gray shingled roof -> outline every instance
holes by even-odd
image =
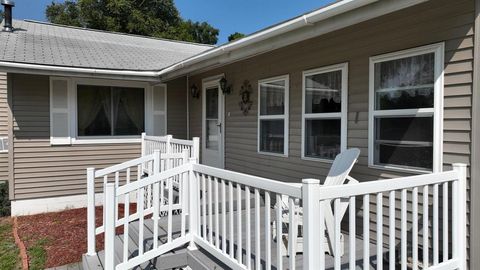
[[[211,48],[212,46],[138,36],[57,25],[39,22],[14,20],[13,25],[16,30],[12,33],[0,31],[0,61],[45,65],[118,70],[145,71],[157,71]]]

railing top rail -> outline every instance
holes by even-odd
[[[136,190],[158,182],[164,179],[167,179],[176,176],[176,175],[190,171],[192,168],[192,164],[188,163],[162,172],[161,172],[142,179],[139,181],[133,182],[122,186],[117,188],[116,196],[118,196],[132,192]]]
[[[301,186],[289,184],[289,183],[282,182],[260,177],[245,174],[211,167],[199,164],[192,164],[194,171],[200,173],[234,182],[248,186],[272,192],[297,198],[302,198],[302,193]]]
[[[392,191],[417,187],[421,187],[427,185],[442,184],[442,183],[454,181],[459,179],[459,174],[455,171],[444,172],[422,175],[413,176],[391,179],[380,180],[355,184],[332,186],[319,186],[319,194],[320,200],[324,200],[340,198],[345,198],[354,196],[358,196]]]
[[[172,143],[176,144],[180,144],[189,146],[193,146],[194,144],[193,140],[190,140],[178,139],[173,138],[169,141]]]
[[[145,135],[143,138],[147,141],[154,141],[163,142],[167,142],[167,136],[157,136]]]
[[[99,170],[95,171],[95,178],[104,176],[115,172],[124,170],[130,167],[136,166],[154,159],[154,154],[150,154],[152,155],[147,155],[142,157],[127,161],[120,164],[115,165]]]

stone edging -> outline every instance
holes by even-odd
[[[26,248],[23,242],[20,238],[18,234],[18,228],[17,217],[14,217],[13,220],[13,233],[15,240],[15,242],[19,248],[22,261],[22,268],[23,270],[27,270],[29,269],[28,260],[28,256],[26,250]]]

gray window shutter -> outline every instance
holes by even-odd
[[[61,78],[51,78],[50,85],[50,141],[52,145],[66,145],[71,144],[70,119],[70,105],[69,98],[70,94],[69,85],[69,80]]]
[[[159,136],[163,136],[167,134],[167,90],[166,85],[156,85],[152,87],[147,91],[146,118],[147,120],[146,133],[150,135]]]

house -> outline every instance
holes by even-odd
[[[3,110],[9,115],[0,118],[3,135],[8,139],[8,152],[3,159],[4,175],[8,175],[14,215],[83,205],[85,201],[85,169],[90,166],[101,168],[138,156],[140,152],[139,136],[142,131],[155,135],[171,134],[179,138],[201,137],[201,162],[208,165],[288,182],[297,182],[303,178],[323,178],[327,172],[335,155],[348,147],[361,148],[360,160],[352,172],[356,179],[366,181],[450,170],[453,163],[479,164],[479,82],[480,4],[478,0],[447,1],[443,0],[344,0],[278,24],[233,42],[216,47],[133,36],[26,21],[14,21],[14,32],[0,32],[0,70],[4,71]],[[473,270],[479,262],[480,216],[480,199],[475,196],[480,190],[478,166],[468,166],[468,224],[469,262]]]

